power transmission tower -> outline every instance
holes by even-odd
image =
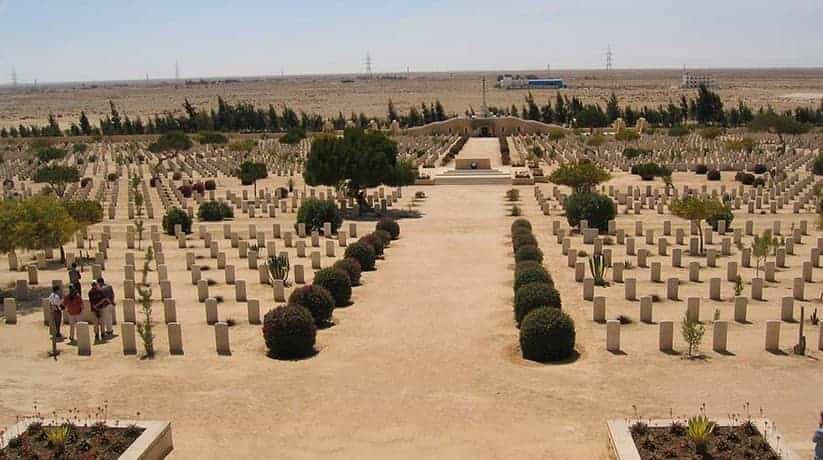
[[[611,71],[613,68],[613,53],[610,45],[608,45],[606,53],[605,52],[606,60],[605,67],[607,71]]]
[[[11,73],[11,80],[12,86],[14,86],[16,87],[18,83],[18,76],[15,68],[13,67],[12,66]]]
[[[179,80],[179,64],[177,60],[175,62],[175,80]]]
[[[367,52],[365,60],[365,69],[366,75],[368,79],[372,79],[373,77],[372,63],[372,59],[369,52]]]

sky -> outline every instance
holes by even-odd
[[[555,69],[603,69],[607,45],[613,49],[615,68],[823,67],[823,0],[634,0],[620,2],[612,0],[406,0],[315,1],[243,0],[0,0],[0,84],[10,82],[13,67],[21,82],[95,81],[174,77],[174,62],[178,60],[181,78],[294,74],[363,73],[366,52],[371,54],[374,72],[492,70]]]

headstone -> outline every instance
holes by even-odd
[[[687,311],[686,316],[688,320],[698,322],[701,320],[699,319],[700,313],[700,297],[689,297],[687,300]]]
[[[782,298],[781,307],[781,320],[787,322],[793,322],[794,320],[793,314],[794,310],[794,298],[790,296]]]
[[[772,352],[778,352],[779,350],[780,328],[781,322],[776,320],[766,320],[766,327],[765,350]]]
[[[82,321],[76,324],[76,334],[78,350],[78,354],[82,356],[91,356],[91,343],[90,334],[89,323]]]
[[[12,325],[17,324],[17,311],[16,298],[7,297],[3,299],[3,306],[5,321],[6,324]]]
[[[602,296],[594,297],[593,304],[593,321],[598,322],[605,322],[606,312],[606,297]]]
[[[213,298],[208,298],[205,302],[206,322],[210,325],[215,324],[218,320],[218,307],[217,300]]]
[[[606,322],[607,330],[607,350],[611,352],[620,352],[620,322],[616,320],[609,320]]]
[[[671,353],[673,350],[673,335],[674,325],[673,321],[669,320],[660,321],[659,332],[659,349],[664,352]]]
[[[667,299],[672,300],[677,300],[679,295],[679,279],[673,277],[667,279]]]
[[[184,355],[182,337],[182,332],[180,323],[172,322],[167,325],[168,338],[169,344],[169,350],[171,355]]]
[[[172,323],[177,321],[176,304],[174,299],[169,298],[163,300],[164,308],[164,322],[167,324]]]
[[[236,301],[247,301],[246,294],[246,284],[245,280],[236,280],[235,284],[236,296]]]
[[[136,340],[135,327],[136,329],[135,323],[131,322],[123,322],[121,325],[121,338],[123,350],[124,355],[133,355],[137,353]]]
[[[651,296],[644,296],[640,298],[640,321],[647,323],[652,323],[652,313],[653,305]]]
[[[248,319],[249,323],[255,325],[261,324],[260,313],[260,309],[259,300],[255,299],[250,299],[247,303]]]
[[[728,323],[725,321],[715,321],[713,328],[713,350],[719,353],[727,353],[727,339]]]
[[[636,290],[637,284],[635,278],[625,278],[625,296],[626,300],[636,300]]]
[[[747,323],[747,308],[748,298],[741,296],[737,296],[739,297],[735,297],[734,310],[734,321],[741,323]]]
[[[218,323],[214,325],[215,334],[216,350],[219,355],[231,355],[229,339],[229,329],[228,324],[224,323]]]

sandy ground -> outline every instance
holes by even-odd
[[[489,83],[488,106],[507,107],[516,104],[519,111],[524,102],[526,90],[501,90],[490,87],[500,73],[547,76],[544,70],[440,73],[400,75],[405,79],[364,81],[354,76],[323,76],[265,77],[199,84],[151,81],[58,84],[38,87],[0,88],[0,126],[45,124],[49,113],[54,113],[63,128],[67,128],[83,109],[93,123],[109,113],[109,100],[115,101],[121,115],[148,117],[169,112],[182,116],[185,98],[199,108],[216,108],[218,95],[231,102],[252,102],[264,108],[271,104],[280,110],[285,103],[296,110],[336,117],[340,111],[348,118],[352,111],[382,118],[387,116],[387,100],[392,99],[398,111],[406,113],[409,107],[440,100],[448,113],[462,114],[471,108],[478,110],[481,104],[481,78],[486,77]],[[818,106],[823,85],[823,69],[712,69],[704,72],[714,76],[718,85],[716,89],[727,105],[736,106],[739,99],[754,107],[769,106],[782,110],[799,106]],[[551,76],[565,79],[569,87],[563,94],[581,97],[585,103],[605,103],[611,93],[616,92],[622,105],[630,104],[636,107],[666,105],[671,101],[678,104],[681,96],[693,97],[695,90],[679,90],[681,70],[618,70],[608,72],[601,70],[553,70]],[[539,105],[555,98],[555,91],[534,90],[534,96]]]
[[[564,308],[576,320],[578,359],[562,365],[539,365],[519,359],[518,332],[512,322],[512,256],[508,234],[512,217],[506,217],[505,186],[406,187],[404,197],[423,189],[429,197],[418,206],[424,218],[401,220],[402,236],[388,249],[376,272],[364,274],[363,286],[355,289],[352,306],[334,311],[336,326],[318,333],[319,355],[303,361],[284,362],[267,359],[259,327],[246,323],[242,306],[228,300],[219,310],[240,321],[231,330],[233,356],[217,357],[212,336],[181,257],[168,257],[183,330],[186,356],[168,356],[164,327],[158,327],[160,355],[154,361],[122,356],[119,339],[94,347],[92,358],[79,357],[69,345],[56,362],[44,356],[49,343],[40,312],[22,316],[17,326],[0,325],[0,425],[32,412],[35,402],[42,413],[79,408],[83,414],[108,401],[111,416],[171,420],[176,448],[169,458],[512,458],[598,459],[607,457],[606,419],[634,416],[633,405],[644,418],[694,414],[702,404],[718,417],[741,411],[745,403],[775,421],[786,442],[807,459],[811,454],[810,439],[816,424],[823,378],[817,350],[804,357],[763,352],[763,319],[776,317],[785,283],[766,289],[768,302],[749,304],[753,325],[730,325],[729,357],[706,351],[706,360],[693,360],[657,352],[657,325],[634,324],[623,327],[623,355],[614,355],[605,351],[605,326],[591,321],[591,309],[551,234],[551,222],[562,217],[541,215],[532,196],[532,187],[521,187],[521,207],[533,223],[550,269],[562,294]],[[638,319],[638,303],[623,300],[623,286],[606,288],[608,318],[623,313]],[[655,320],[681,318],[685,301],[655,303]],[[708,282],[681,285],[681,297],[706,296]],[[780,343],[785,350],[792,346],[797,325],[784,324]],[[233,289],[222,284],[222,271],[204,272],[221,283],[211,291],[232,298]],[[662,228],[662,217],[645,211],[641,218],[648,227]],[[271,299],[264,287],[250,288],[250,298]],[[814,231],[797,251],[805,256],[818,235]],[[618,225],[631,230],[636,216],[620,216]],[[662,291],[664,286],[641,282],[639,292]],[[807,297],[817,296],[823,288],[819,281],[807,287]],[[703,318],[710,318],[715,305],[704,299]],[[720,304],[722,319],[730,318],[730,303]],[[618,175],[613,181],[622,186],[636,179]],[[675,175],[679,187],[695,176]],[[270,219],[257,219],[258,228],[270,228]],[[241,271],[237,277],[256,280],[251,271]],[[681,351],[684,345],[676,330],[674,346]],[[781,214],[785,227],[798,216]],[[22,277],[2,270],[3,281]],[[758,230],[773,218],[756,218]],[[731,296],[730,285],[723,283],[724,298]],[[123,279],[117,268],[111,268],[113,279]],[[816,344],[816,331],[810,333],[810,349]],[[710,326],[703,348],[710,350]],[[634,269],[640,280],[649,270]],[[801,255],[789,260],[795,270]],[[780,274],[779,280],[791,280],[791,273]],[[239,267],[236,251],[227,250]],[[264,311],[274,303],[261,304]]]

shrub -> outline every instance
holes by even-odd
[[[362,269],[361,265],[357,259],[353,258],[345,258],[334,262],[333,268],[346,272],[349,277],[351,286],[356,286],[360,285],[360,281]]]
[[[549,308],[539,308],[530,312],[524,319],[520,331],[520,345],[523,358],[540,362],[546,362],[564,360],[573,354],[575,342],[575,332],[573,319],[559,309]]]
[[[209,179],[204,182],[204,188],[209,191],[216,190],[216,184],[215,180],[211,179]]]
[[[339,307],[348,305],[351,297],[351,285],[349,277],[347,273],[341,270],[329,267],[318,271],[315,275],[313,283],[328,290],[334,299],[335,305]]]
[[[192,195],[193,190],[190,184],[184,184],[177,188],[179,189],[178,190],[184,198],[190,198]]]
[[[745,185],[751,185],[753,184],[755,180],[755,176],[752,174],[746,173],[741,171],[736,173],[735,178],[736,181],[740,182]]]
[[[812,167],[814,175],[823,175],[823,154],[819,154],[815,159],[813,163],[813,167]]]
[[[668,135],[672,137],[681,137],[685,136],[689,134],[689,129],[682,125],[675,125],[668,129]]]
[[[707,223],[712,227],[714,231],[718,231],[718,223],[721,219],[726,221],[726,229],[731,229],[731,224],[734,219],[734,215],[729,205],[725,204],[722,208],[718,209],[716,212],[706,219]]]
[[[721,179],[721,174],[719,170],[714,169],[707,172],[707,180],[712,181],[717,181]]]
[[[536,261],[532,260],[527,260],[520,262],[516,263],[514,271],[516,278],[517,274],[524,270],[533,269],[543,269],[542,264]]]
[[[92,184],[93,184],[93,179],[88,177],[84,178],[80,181],[81,188],[83,188]],[[13,182],[11,186],[12,188],[13,186]]]
[[[753,184],[752,182],[752,186],[756,187],[759,186],[765,186],[765,179],[762,177],[758,177],[756,178],[755,178]]]
[[[753,174],[763,174],[767,172],[767,168],[765,165],[761,164],[755,164],[752,169]]]
[[[556,184],[569,186],[575,191],[588,191],[596,185],[609,180],[611,176],[609,172],[597,165],[587,160],[582,160],[577,163],[564,163],[559,168],[555,169],[549,177],[549,181]]]
[[[262,331],[266,345],[272,356],[282,359],[292,359],[301,358],[311,355],[314,351],[316,335],[316,328],[314,319],[310,311],[304,307],[291,305],[284,305],[271,310],[265,315]]]
[[[522,262],[530,260],[542,263],[543,259],[543,253],[537,246],[533,245],[523,245],[516,251],[515,255],[515,259],[516,263]]]
[[[516,291],[514,304],[515,320],[520,327],[524,317],[534,309],[544,307],[551,307],[560,309],[562,305],[559,292],[550,284],[539,282],[525,284]]]
[[[622,153],[625,158],[629,159],[633,159],[638,157],[651,155],[652,151],[647,149],[638,148],[632,147],[626,147]]]
[[[107,181],[109,182],[113,182],[117,180],[119,176],[115,173],[109,173],[107,176]]]
[[[151,152],[156,153],[173,150],[188,150],[192,148],[193,144],[190,138],[185,133],[178,131],[174,131],[163,134],[156,142],[149,144],[148,148]]]
[[[515,274],[514,287],[515,293],[522,286],[532,283],[545,283],[553,286],[554,284],[551,277],[544,267],[540,266],[541,267],[531,267],[520,270]]]
[[[569,225],[574,226],[578,226],[581,220],[587,220],[589,227],[598,229],[602,231],[608,230],[608,222],[616,217],[616,206],[612,200],[608,197],[595,192],[576,192],[569,196],[565,201],[566,215]]]
[[[205,131],[198,134],[198,142],[201,144],[228,144],[228,138],[224,134],[217,132]]]
[[[376,226],[376,230],[383,230],[388,232],[393,240],[398,238],[400,233],[400,228],[395,220],[387,217],[383,217],[377,222]]]
[[[390,244],[392,240],[392,238],[388,231],[381,230],[377,230],[371,233],[373,234],[379,238],[380,238],[383,243],[384,247],[388,247]]]
[[[515,252],[519,250],[522,246],[537,246],[538,244],[535,238],[532,233],[518,233],[512,236],[512,245]]]
[[[325,222],[331,222],[332,233],[335,233],[342,223],[343,218],[340,211],[337,207],[334,202],[312,198],[309,198],[303,201],[298,211],[297,216],[297,222],[305,224],[307,231],[322,231]],[[327,237],[332,235],[326,235]]]
[[[647,181],[652,180],[656,177],[661,177],[671,175],[672,171],[667,167],[658,165],[657,163],[649,162],[650,163],[637,164],[632,167],[631,172],[633,174],[639,175],[643,181]]]
[[[210,201],[205,201],[199,205],[198,212],[198,218],[203,221],[221,221],[227,218],[234,218],[233,209],[226,202]]]
[[[176,224],[180,224],[184,233],[187,234],[191,233],[192,220],[184,210],[174,207],[167,211],[167,213],[163,216],[162,225],[165,232],[169,235],[174,235],[174,228]]]
[[[323,325],[330,322],[334,308],[334,299],[327,289],[317,285],[306,285],[293,291],[288,300],[288,304],[294,306],[298,305],[304,307],[309,310],[314,320],[316,325]]]
[[[202,195],[205,193],[205,187],[203,183],[201,182],[197,182],[193,184],[192,185],[192,190]]]
[[[362,242],[355,242],[355,243],[348,245],[343,256],[346,258],[352,258],[358,262],[364,271],[371,271],[375,269],[376,254],[372,246]]]
[[[514,220],[512,224],[511,225],[511,232],[514,233],[516,228],[524,228],[528,230],[530,232],[532,231],[532,227],[530,223],[527,219],[521,218],[517,218],[519,219]]]
[[[695,166],[695,174],[702,175],[707,173],[708,171],[708,167],[703,164],[699,164]]]
[[[630,142],[635,141],[640,139],[640,135],[637,131],[629,129],[624,129],[616,133],[615,138],[617,141],[626,142]]]
[[[376,235],[372,233],[361,237],[358,241],[366,244],[371,246],[377,256],[382,256],[384,253],[384,243],[382,239]]]
[[[176,180],[175,181],[183,179],[182,178],[182,173],[180,172],[174,172],[172,175],[172,180]]]
[[[98,201],[90,200],[72,200],[63,203],[67,211],[72,218],[79,223],[89,225],[102,222],[103,218],[103,207]]]

